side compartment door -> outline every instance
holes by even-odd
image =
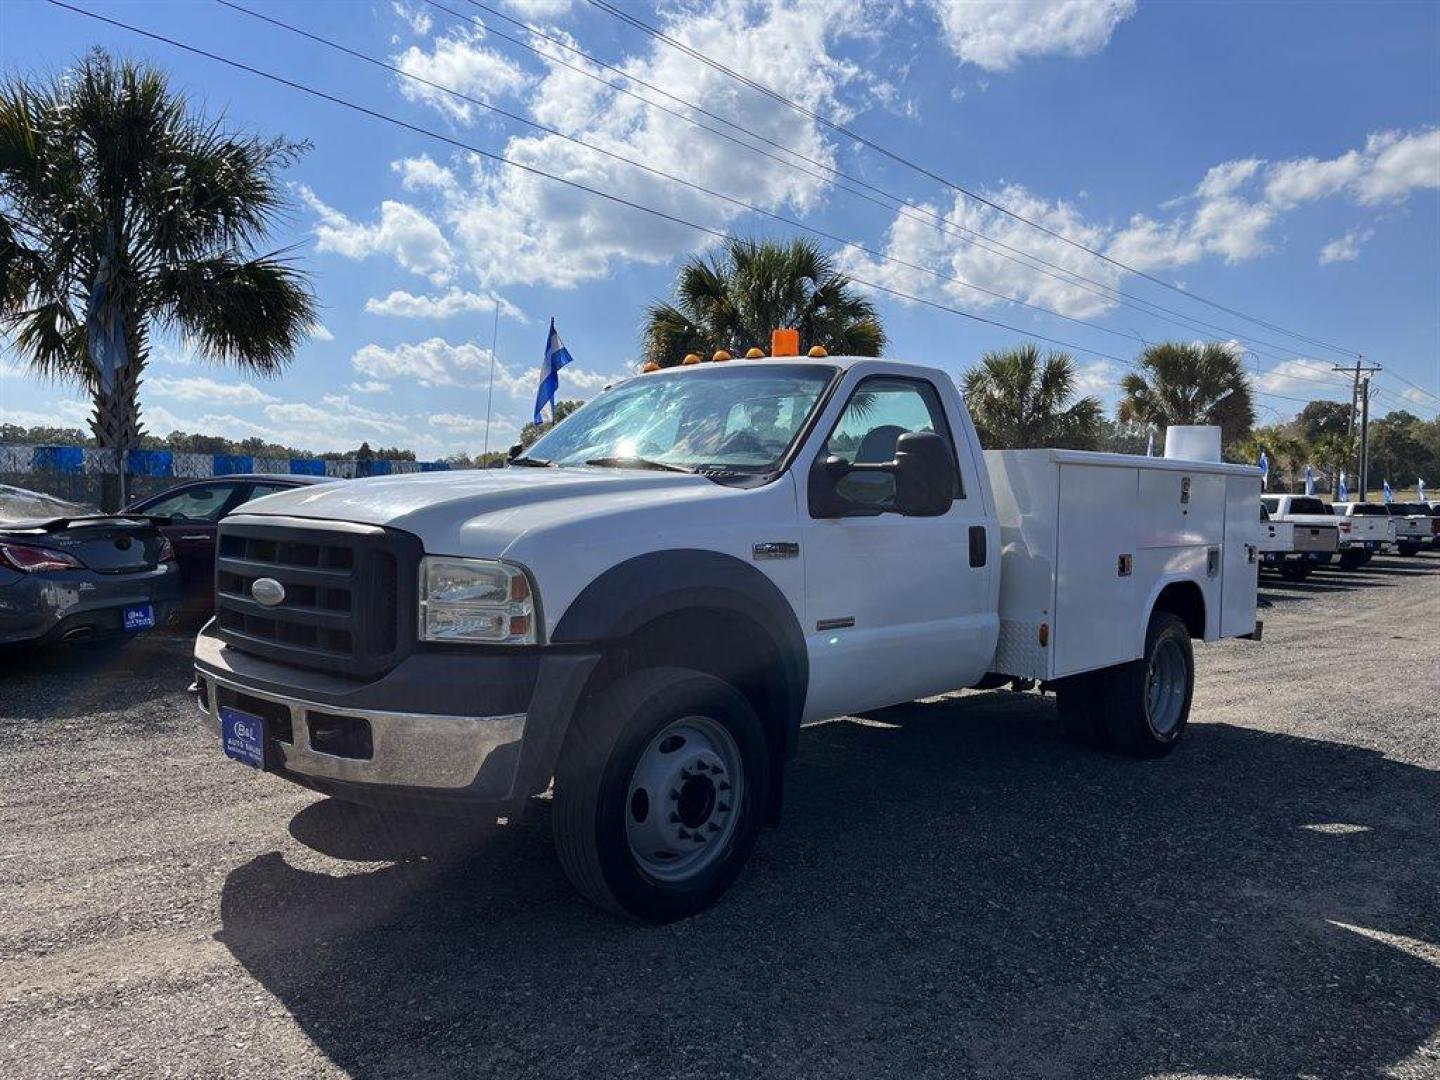
[[[987,549],[984,511],[977,493],[967,491],[957,460],[957,482],[949,511],[934,517],[903,516],[893,510],[894,477],[878,472],[850,473],[837,488],[854,509],[839,517],[817,516],[817,508],[810,505],[804,476],[799,477],[806,596],[804,624],[811,669],[811,690],[805,717],[819,719],[897,703],[969,685],[984,673],[993,657],[998,618],[989,584],[1000,554]],[[898,438],[911,432],[935,432],[947,440],[954,454],[955,441],[936,387],[924,378],[882,375],[865,377],[854,387],[811,467],[817,467],[832,455],[852,464],[878,464],[893,460]],[[972,549],[971,525],[982,531]]]
[[[1219,633],[1222,638],[1254,632],[1256,618],[1259,559],[1256,550],[1259,524],[1255,519],[1255,480],[1226,477],[1225,524]]]

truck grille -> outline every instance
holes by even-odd
[[[421,547],[419,539],[407,533],[372,526],[279,519],[267,521],[258,518],[223,520],[219,529],[216,569],[216,635],[239,650],[302,667],[366,677],[391,668],[414,647],[415,590]],[[283,586],[284,598],[274,605],[262,604],[251,594],[256,581],[267,577]]]

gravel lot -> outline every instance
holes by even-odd
[[[715,910],[659,930],[625,924],[589,909],[570,892],[550,849],[547,807],[503,828],[385,817],[326,800],[227,761],[197,726],[187,697],[188,639],[156,636],[122,650],[0,654],[0,1075],[539,1077],[1440,1077],[1440,553],[1284,584],[1266,576],[1265,645],[1231,641],[1198,650],[1200,680],[1187,744],[1165,762],[1139,763],[1084,750],[1059,736],[1050,700],[1007,693],[964,694],[808,729],[791,775],[785,827],[765,835],[743,880]]]

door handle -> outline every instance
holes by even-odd
[[[198,541],[207,540],[210,538],[208,534],[189,534],[179,536],[178,539],[185,541]]]
[[[985,526],[981,525],[970,526],[968,535],[969,543],[969,565],[973,568],[983,567],[987,560],[987,536]]]

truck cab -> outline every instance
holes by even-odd
[[[643,374],[608,389],[501,469],[386,477],[281,493],[252,503],[220,524],[215,617],[198,635],[195,657],[200,712],[230,758],[325,793],[372,804],[512,815],[549,790],[557,851],[572,884],[602,908],[662,922],[704,908],[738,875],[763,825],[779,822],[785,763],[797,753],[801,725],[981,684],[1053,689],[1067,726],[1138,757],[1168,754],[1184,734],[1193,687],[1192,639],[1255,635],[1259,471],[1243,466],[1049,450],[984,452],[954,382],[938,369],[873,358],[819,357],[710,362]]]

